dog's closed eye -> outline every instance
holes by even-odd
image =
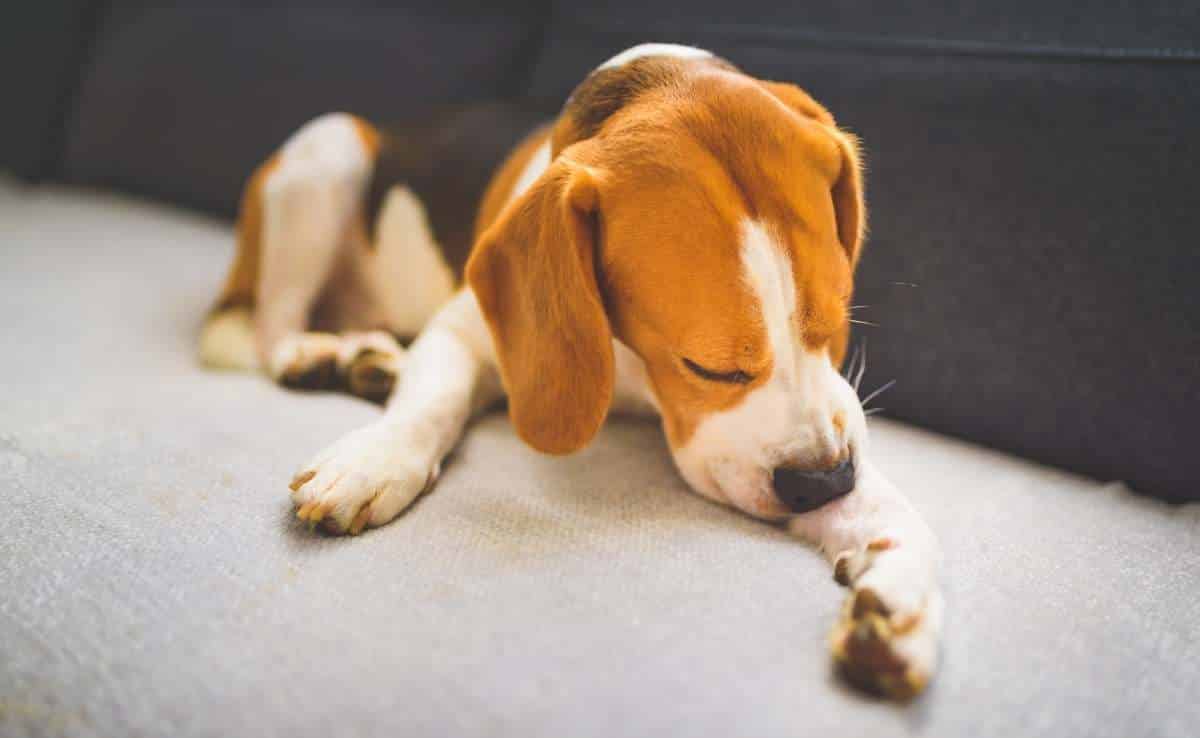
[[[755,377],[741,370],[737,370],[730,372],[721,372],[708,369],[685,357],[683,362],[687,369],[696,375],[706,380],[730,384],[749,384]]]

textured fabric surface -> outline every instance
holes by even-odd
[[[456,0],[381,4],[376,2],[278,4],[252,8],[191,0],[164,5],[120,1],[104,18],[82,81],[78,103],[69,127],[64,174],[70,181],[117,187],[231,215],[246,175],[300,125],[319,114],[346,110],[373,120],[396,121],[441,104],[494,99],[517,94],[526,77],[539,39],[541,3],[512,0],[501,4]]]
[[[72,107],[80,76],[93,33],[93,26],[103,4],[100,0],[41,0],[33,3],[8,3],[0,13],[0,88],[3,92],[4,113],[0,118],[0,166],[32,181],[57,175],[65,137],[64,132],[65,120]]]
[[[1200,59],[1200,9],[1185,0],[1123,0],[1091,4],[1084,13],[1067,12],[1069,3],[1038,0],[929,0],[900,4],[886,0],[846,0],[836,3],[806,2],[782,3],[772,0],[745,0],[736,4],[711,0],[685,5],[651,0],[616,0],[582,9],[569,2],[553,2],[557,23],[593,28],[620,27],[629,32],[674,34],[699,29],[711,37],[760,43],[792,37],[804,45],[809,43],[851,45],[861,48],[972,50],[991,53],[1030,53],[1128,58]]]
[[[658,430],[651,423],[612,422],[586,451],[564,459],[539,456],[522,446],[500,415],[474,426],[452,458],[437,489],[394,523],[355,540],[312,535],[294,522],[284,484],[295,467],[336,436],[373,418],[376,409],[347,397],[289,394],[258,377],[201,372],[193,361],[195,333],[232,249],[229,229],[219,224],[107,196],[0,188],[0,353],[0,495],[8,517],[0,538],[0,736],[588,736],[743,735],[1119,737],[1191,736],[1200,722],[1200,507],[1175,507],[887,421],[872,422],[878,464],[909,492],[944,544],[949,615],[942,672],[924,700],[903,708],[858,697],[830,675],[825,637],[842,597],[823,560],[785,534],[689,495],[671,466]]]

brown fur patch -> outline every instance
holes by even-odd
[[[519,141],[545,119],[543,115],[514,104],[486,103],[446,108],[415,120],[382,126],[380,142],[364,206],[367,234],[372,242],[378,240],[377,227],[381,210],[389,192],[397,185],[406,185],[423,204],[435,240],[456,277],[460,277],[474,241],[476,214],[494,173]]]
[[[648,56],[632,60],[624,65],[594,70],[572,91],[554,128],[552,154],[556,155],[573,143],[595,136],[606,122],[617,112],[635,102],[638,97],[648,92],[672,87],[684,77],[687,70],[698,65],[736,72],[736,67],[719,57],[686,60],[667,56]]]
[[[853,142],[834,127],[832,116],[798,87],[751,79],[720,60],[685,60],[649,56],[618,68],[596,71],[576,89],[551,133],[556,169],[565,166],[556,154],[570,147],[570,161],[585,164],[596,185],[594,268],[612,333],[643,358],[659,398],[668,438],[676,446],[686,443],[700,421],[711,413],[734,406],[769,377],[773,362],[756,296],[742,281],[741,225],[748,217],[763,223],[790,253],[797,290],[797,314],[806,346],[829,349],[835,362],[841,362],[848,339],[847,309],[862,232],[861,182]],[[571,242],[563,220],[537,220],[556,211],[519,202],[499,216],[509,191],[541,139],[532,138],[506,163],[485,198],[479,221],[481,228],[498,216],[521,234],[527,249],[487,268],[480,267],[472,280],[503,354],[511,350],[501,329],[519,304],[536,315],[534,294],[565,289],[560,277],[540,268],[540,279],[515,274],[533,263],[532,253],[549,254]],[[527,378],[535,383],[572,385],[570,358],[558,357]],[[724,384],[700,378],[686,367],[685,358],[716,373],[743,372],[754,378],[746,384]],[[507,286],[508,302],[495,298],[495,274],[525,283],[524,291]],[[535,325],[528,319],[528,331],[555,336],[561,326]],[[589,403],[580,386],[564,403]],[[523,342],[524,352],[541,353],[545,347]],[[509,368],[505,382],[524,381]],[[519,395],[509,406],[521,408]],[[544,315],[565,315],[547,308]]]
[[[369,158],[373,158],[377,156],[381,145],[381,134],[377,128],[365,120],[356,116],[352,116],[353,123],[367,153]]]
[[[513,424],[521,438],[540,451],[558,454],[573,452],[591,440],[604,420],[612,398],[615,370],[611,333],[596,279],[595,260],[598,233],[596,183],[585,163],[559,160],[483,233],[467,267],[467,279],[478,300],[496,344]]]
[[[846,310],[852,287],[852,253],[840,243],[841,213],[832,191],[846,166],[836,132],[824,122],[830,116],[797,115],[753,79],[719,69],[689,67],[688,76],[663,89],[642,93],[637,102],[609,117],[602,140],[612,170],[601,196],[604,207],[603,281],[616,335],[645,358],[661,402],[667,434],[674,445],[685,443],[701,420],[710,414],[736,405],[771,373],[772,360],[757,299],[742,282],[741,225],[748,217],[763,223],[790,254],[797,291],[796,311],[805,345],[815,349],[827,346],[840,362],[848,329]],[[742,371],[756,378],[746,385],[721,385],[698,378],[682,365],[682,357],[718,372]]]

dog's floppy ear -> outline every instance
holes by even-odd
[[[836,215],[839,240],[848,255],[852,266],[856,266],[864,240],[866,225],[862,170],[858,138],[838,128],[832,114],[798,86],[787,83],[763,81],[763,86],[780,101],[801,115],[815,120],[828,128],[837,143],[841,153],[840,171],[831,188],[831,195]]]
[[[866,228],[866,215],[863,190],[863,180],[858,138],[837,128],[833,133],[841,151],[841,170],[831,189],[832,197],[836,215],[839,239],[849,258],[852,268],[856,266],[863,245]]]
[[[588,444],[603,423],[611,402],[614,380],[612,335],[596,277],[599,171],[562,156],[481,235],[466,269],[466,279],[478,299],[497,349],[502,376],[509,395],[509,414],[520,437],[531,446],[546,453],[566,454]]]

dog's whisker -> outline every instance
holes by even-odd
[[[866,369],[867,363],[867,342],[865,336],[861,346],[861,361],[852,384],[856,393],[858,394],[862,379]]]
[[[876,398],[896,384],[897,379],[892,379],[873,391],[861,400],[861,405],[865,408],[872,400]]]
[[[853,350],[849,359],[846,363],[844,370],[842,374],[843,378],[850,381],[855,370],[859,355],[859,347],[856,345]]]
[[[892,285],[908,287],[912,287],[914,288],[920,286],[916,283],[904,281],[892,281],[891,283]]]
[[[853,324],[862,325],[873,327],[878,327],[878,324],[873,322],[851,318],[850,317],[849,322]]]
[[[885,408],[881,407],[876,407],[878,408],[873,408],[869,409],[864,412],[864,417],[869,416],[880,413],[885,411]]]

